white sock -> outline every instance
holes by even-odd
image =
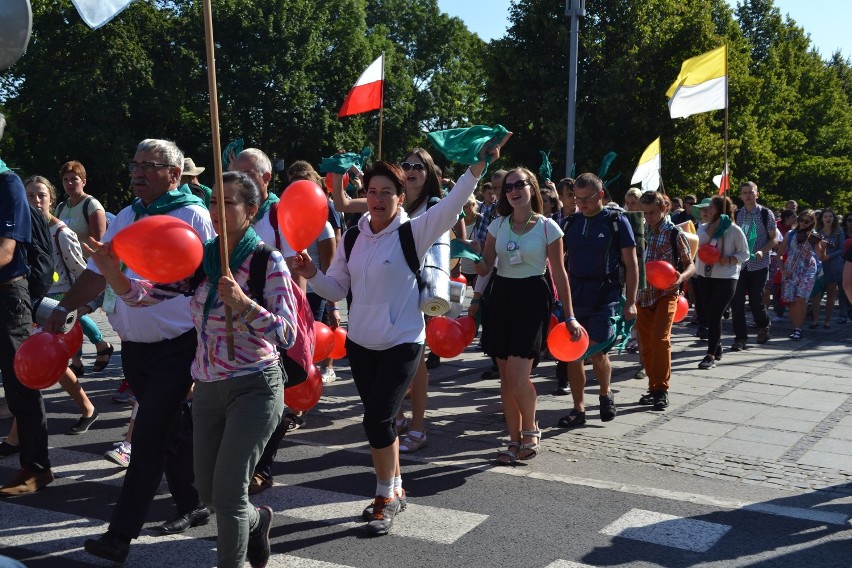
[[[402,479],[401,475],[399,476],[395,476],[393,479],[393,491],[395,495],[401,495],[402,493]]]
[[[385,498],[392,498],[393,494],[394,480],[392,479],[385,480],[377,479],[376,495]]]

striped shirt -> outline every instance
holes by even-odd
[[[234,361],[228,361],[224,304],[220,297],[216,300],[209,313],[208,320],[204,323],[204,306],[211,285],[206,278],[200,284],[190,302],[190,309],[193,322],[198,332],[198,345],[191,371],[194,379],[203,382],[217,381],[258,372],[278,363],[279,356],[276,345],[288,348],[292,346],[296,338],[295,313],[295,298],[292,291],[289,272],[280,252],[274,250],[269,258],[264,289],[264,302],[270,309],[257,306],[256,317],[249,323],[232,311],[234,350],[235,356]],[[154,284],[145,280],[131,279],[131,290],[120,297],[129,306],[136,307],[149,306],[180,295],[188,290],[189,282],[189,278],[169,286]],[[236,281],[245,294],[252,297],[248,289],[249,267],[253,253],[244,261],[235,274]]]
[[[660,260],[665,260],[676,266],[672,242],[671,231],[676,230],[672,222],[664,220],[655,228],[645,225],[645,262]],[[637,304],[642,307],[649,307],[653,305],[662,297],[668,295],[677,295],[679,286],[673,286],[666,290],[660,290],[649,285],[644,289],[638,291]],[[688,239],[680,232],[677,241],[681,261],[681,265],[684,269],[692,263]]]

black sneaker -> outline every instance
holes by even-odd
[[[111,532],[108,532],[96,539],[87,539],[84,543],[84,548],[88,553],[98,557],[118,563],[123,563],[128,555],[129,551],[129,539],[125,539]]]
[[[256,508],[260,518],[257,525],[250,533],[246,553],[246,557],[250,564],[254,568],[264,568],[267,564],[271,554],[269,535],[272,524],[273,512],[270,507],[265,506]]]
[[[730,349],[732,352],[736,352],[743,351],[746,349],[746,342],[742,340],[736,340],[733,344]]]
[[[425,365],[427,369],[432,369],[436,368],[441,365],[441,361],[439,356],[434,353],[430,352],[426,359]]]
[[[551,394],[555,396],[566,396],[571,394],[570,388],[565,386],[558,386]]]
[[[654,396],[653,406],[653,410],[658,411],[662,411],[669,406],[669,399],[667,391],[655,391]]]
[[[367,525],[367,534],[370,536],[378,536],[387,535],[392,527],[395,516],[401,511],[401,503],[399,499],[395,498],[384,498],[376,495],[373,506],[373,513],[371,519]]]

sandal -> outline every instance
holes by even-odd
[[[411,421],[408,417],[404,417],[400,420],[395,418],[395,429],[398,437],[403,437],[409,430]]]
[[[638,353],[638,340],[634,338],[633,338],[628,341],[628,342],[625,348],[625,350],[629,353],[633,354]]]
[[[84,366],[82,363],[78,365],[73,363],[68,364],[68,368],[74,372],[75,376],[79,378],[84,376]]]
[[[536,430],[528,431],[521,431],[521,437],[532,437],[536,439],[536,442],[528,443],[522,443],[518,446],[519,450],[517,459],[525,461],[530,460],[536,457],[540,448],[541,430],[537,428]]]
[[[400,438],[399,447],[399,451],[402,453],[410,453],[415,452],[423,448],[427,443],[427,438],[424,432],[418,432],[410,429],[405,435]]]
[[[570,428],[583,425],[586,421],[586,414],[576,409],[572,409],[567,416],[562,417],[558,422],[559,427]]]
[[[287,431],[296,430],[302,427],[305,423],[304,418],[295,414],[291,412],[285,414],[284,419],[288,421],[287,427]]]
[[[96,353],[97,357],[106,357],[106,361],[96,359],[93,365],[94,372],[99,372],[104,370],[108,366],[111,357],[114,351],[114,345],[107,343],[108,347]]]
[[[606,396],[599,396],[601,422],[605,422],[611,421],[617,416],[617,409],[614,398],[614,394],[611,390]]]
[[[518,459],[517,452],[521,444],[518,442],[510,441],[507,445],[507,449],[499,451],[496,458],[496,462],[500,465],[512,465],[516,463]]]

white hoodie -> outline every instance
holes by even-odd
[[[351,286],[353,298],[349,311],[348,337],[359,345],[372,350],[383,350],[404,343],[422,343],[425,339],[425,326],[423,314],[419,308],[419,292],[415,278],[404,257],[397,230],[403,222],[410,222],[418,256],[422,262],[429,248],[456,223],[459,213],[476,186],[478,179],[467,169],[447,196],[424,213],[411,220],[402,207],[389,226],[374,234],[369,224],[370,213],[363,215],[359,220],[360,237],[356,240],[347,264],[344,248],[344,239],[341,239],[331,265],[325,274],[319,271],[309,281],[313,290],[326,299],[336,301],[344,299]]]

